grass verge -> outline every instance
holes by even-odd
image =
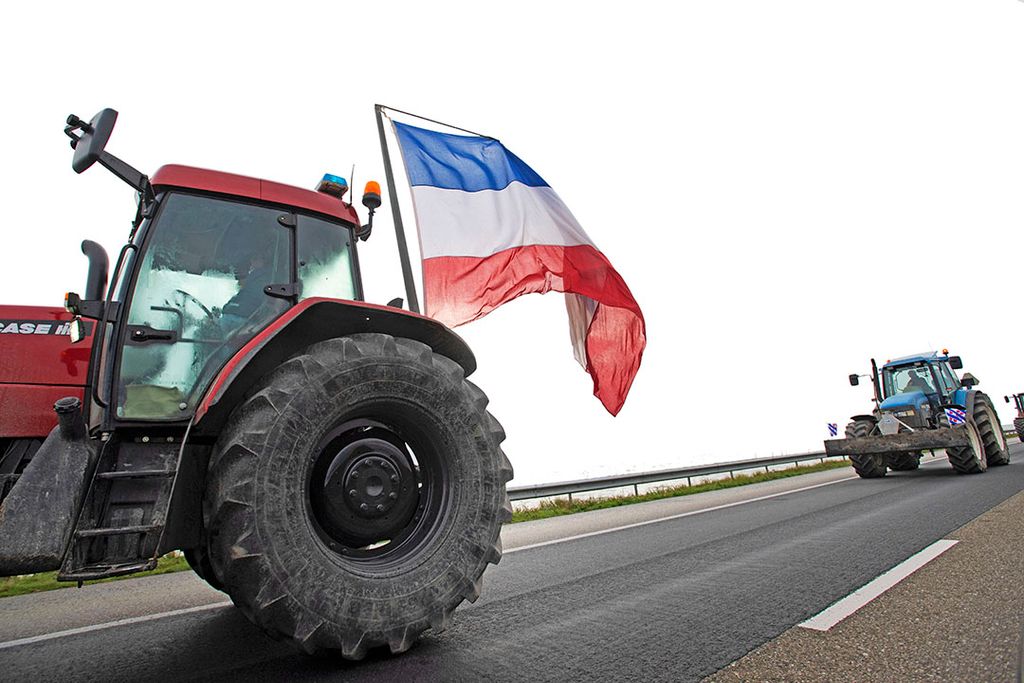
[[[0,598],[9,597],[24,594],[73,587],[78,585],[73,582],[58,582],[56,579],[57,571],[29,575],[0,578]],[[171,554],[158,559],[157,567],[152,570],[124,576],[88,581],[84,582],[85,585],[108,582],[123,579],[169,573],[190,569],[184,557]]]
[[[738,474],[733,478],[715,480],[693,485],[683,485],[659,488],[644,494],[602,498],[578,499],[559,498],[542,502],[535,508],[514,511],[511,522],[515,523],[620,506],[729,488],[850,466],[849,461],[844,459],[785,469],[749,474]]]
[[[619,506],[648,501],[681,496],[745,485],[849,466],[849,461],[842,460],[767,472],[735,476],[735,478],[717,480],[690,486],[685,485],[660,488],[638,496],[624,496],[582,500],[561,498],[543,502],[536,508],[514,512],[511,522],[514,523]],[[0,598],[51,590],[74,587],[76,583],[58,582],[56,578],[57,571],[30,575],[0,578]],[[190,569],[184,557],[171,554],[160,558],[154,570],[123,576],[83,582],[87,585],[181,571]]]

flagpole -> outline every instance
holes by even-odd
[[[378,130],[385,169],[385,173],[395,229],[403,275],[409,307],[412,312],[420,313],[403,223],[401,217],[389,153],[385,135],[382,113],[384,105],[376,104],[375,109]]]

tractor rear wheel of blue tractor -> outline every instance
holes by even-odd
[[[906,451],[904,452],[892,453],[888,455],[888,468],[894,471],[911,471],[919,468],[922,455],[920,451]]]
[[[973,416],[978,428],[985,450],[988,466],[1000,466],[1009,464],[1009,452],[999,420],[991,401],[987,395],[979,392],[976,396],[973,406]]]
[[[887,469],[887,456],[883,454],[856,454],[850,456],[852,466],[861,478],[877,478],[885,476]],[[845,437],[850,438],[869,436],[875,427],[874,421],[858,419],[847,424],[845,431]]]
[[[949,448],[946,449],[948,459],[955,471],[961,474],[977,474],[987,470],[988,464],[983,441],[977,425],[972,417],[967,420],[964,426],[967,431],[969,439],[969,444],[965,446]]]

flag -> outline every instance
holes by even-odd
[[[965,410],[954,408],[944,408],[945,413],[951,426],[965,424],[966,420],[966,414]]]
[[[410,185],[420,238],[426,314],[452,327],[480,318],[504,303],[528,293],[564,292],[574,356],[593,378],[594,393],[612,415],[618,414],[638,370],[646,341],[645,323],[640,309],[626,284],[549,185],[531,168],[493,138],[442,133],[393,122]]]
[[[828,430],[831,436],[837,436],[838,430],[838,423],[828,423]]]

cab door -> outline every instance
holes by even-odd
[[[254,335],[282,314],[295,300],[296,291],[294,215],[280,209],[198,195],[171,193],[163,199],[157,216],[145,237],[141,257],[120,338],[122,352],[113,383],[115,415],[120,420],[177,421],[189,418],[210,382],[222,365]]]

